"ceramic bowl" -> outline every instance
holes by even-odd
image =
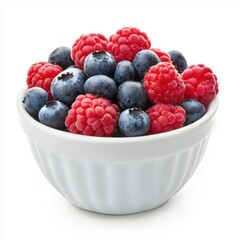
[[[212,127],[214,123],[214,118],[218,105],[218,98],[214,99],[209,106],[207,112],[201,119],[194,123],[179,129],[164,133],[139,137],[111,138],[84,136],[53,129],[42,124],[32,118],[25,110],[23,106],[22,101],[26,89],[24,88],[20,93],[17,100],[17,106],[19,114],[20,123],[28,138],[30,146],[36,161],[42,172],[48,180],[65,198],[78,207],[84,209],[96,212],[108,214],[129,214],[149,210],[160,206],[177,193],[183,187],[193,174],[203,157],[205,152]]]

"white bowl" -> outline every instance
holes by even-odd
[[[17,100],[17,105],[21,125],[27,136],[34,156],[42,172],[52,185],[67,199],[79,208],[106,214],[126,214],[139,212],[149,210],[160,206],[174,195],[182,188],[192,175],[203,157],[214,121],[214,117],[218,106],[218,99],[216,98],[212,101],[205,116],[196,122],[188,126],[169,132],[147,136],[122,138],[111,138],[84,136],[53,129],[42,124],[32,118],[25,110],[22,101],[26,89],[24,88],[20,93]]]

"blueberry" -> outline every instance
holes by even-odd
[[[147,95],[146,91],[144,87],[141,83],[137,81],[133,81],[129,80],[124,82],[118,87],[117,96],[117,101],[119,105],[122,109],[133,108],[143,108],[147,102]]]
[[[185,126],[197,121],[198,120],[205,115],[206,111],[206,109],[204,105],[198,101],[194,99],[188,99],[181,103],[180,105],[186,112],[186,119],[184,124]]]
[[[63,46],[64,47],[59,47],[50,53],[48,60],[48,62],[53,63],[51,64],[59,65],[63,70],[72,65],[74,65],[74,62],[71,57],[71,49]]]
[[[133,79],[135,79],[135,70],[134,66],[131,62],[127,60],[123,60],[117,64],[116,69],[114,73],[114,77],[113,78],[114,80],[118,86],[125,81]]]
[[[144,111],[139,108],[132,108],[124,110],[121,114],[120,114],[118,122],[118,126],[121,132],[127,136],[130,137],[136,136],[140,136],[145,135],[148,131],[150,127],[150,121],[148,116]]]
[[[171,60],[176,69],[177,69],[179,73],[182,73],[187,67],[188,69],[188,65],[186,60],[183,54],[180,52],[176,50],[172,50],[167,53],[171,56]]]
[[[88,77],[96,75],[104,75],[112,77],[116,67],[116,62],[114,56],[109,53],[105,51],[96,51],[94,52],[89,54],[86,58],[84,62],[84,71]]]
[[[145,74],[149,69],[151,66],[155,65],[161,61],[157,54],[151,50],[140,50],[135,56],[133,60],[133,64],[135,68],[138,81],[143,79]]]
[[[66,68],[67,69],[71,68],[75,68],[80,69],[75,65],[71,65]]]
[[[69,106],[75,101],[76,97],[80,94],[84,94],[84,86],[83,88],[86,78],[86,77],[83,71],[79,69],[75,68],[68,68],[57,75],[54,79],[51,84],[51,92],[55,99],[60,101],[68,105]]]
[[[32,87],[26,91],[23,101],[24,107],[27,112],[33,117],[36,119],[38,119],[38,114],[40,110],[49,100],[49,96],[47,92],[43,89],[39,87]]]
[[[117,89],[116,83],[115,83],[113,79],[107,76],[103,75],[96,75],[87,79],[84,85],[84,89],[85,93],[89,93],[103,97],[108,98],[106,99],[111,99],[116,95]]]
[[[68,113],[69,109],[65,104],[60,102],[61,101],[52,100],[54,101],[48,101],[45,106],[42,107],[39,112],[39,121],[43,124],[50,127],[61,130],[65,130],[66,129],[65,124],[65,119]]]

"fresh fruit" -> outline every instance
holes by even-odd
[[[147,96],[146,91],[142,84],[140,82],[134,81],[124,81],[118,88],[117,95],[117,99],[118,105],[122,108],[120,109],[135,108],[140,108],[144,107],[147,102]]]
[[[48,58],[48,62],[38,62],[32,65],[28,71],[27,83],[28,87],[23,100],[23,104],[27,112],[37,120],[51,127],[82,135],[112,137],[131,137],[165,132],[185,126],[197,121],[204,115],[209,104],[219,91],[217,78],[211,69],[202,64],[188,66],[186,59],[180,51],[172,50],[167,53],[157,48],[151,48],[151,43],[146,33],[134,27],[125,27],[118,30],[107,39],[103,34],[83,34],[74,42],[72,49],[65,47],[59,47],[52,51]]]
[[[48,62],[52,63],[53,64],[58,65],[64,70],[68,67],[75,64],[71,57],[71,49],[67,47],[62,46],[57,48],[53,51],[50,54],[48,58]]]
[[[207,106],[218,93],[219,89],[218,88],[218,83],[216,75],[215,75],[211,69],[203,64],[199,64],[197,65],[192,65],[187,68],[182,74],[182,76],[185,86],[185,99],[196,99],[202,103],[206,106]]]
[[[119,117],[118,126],[121,132],[125,134],[125,135],[129,137],[140,136],[145,135],[149,130],[150,125],[150,121],[148,116],[144,111],[139,108],[129,108],[131,109],[127,109],[122,112],[121,113]]]
[[[51,84],[51,92],[54,98],[68,105],[69,106],[75,101],[76,97],[80,94],[84,94],[84,86],[83,88],[86,78],[86,77],[83,71],[79,69],[75,68],[67,68],[67,69],[58,74],[54,79]]]
[[[115,130],[119,114],[119,111],[117,105],[109,103],[111,102],[105,98],[95,96],[91,94],[84,95],[79,95],[76,100],[72,105],[65,122],[69,132],[85,135],[94,136],[112,136]]]
[[[95,51],[107,50],[107,45],[108,41],[106,37],[102,34],[99,34],[92,33],[88,34],[84,34],[79,37],[74,43],[72,47],[71,56],[75,64],[78,68],[83,69],[84,65],[84,61],[88,54],[89,54]]]
[[[182,107],[173,105],[171,104],[164,104],[160,103],[153,106],[146,110],[147,115],[148,114],[150,121],[150,128],[148,133],[150,134],[154,134],[159,133],[170,131],[175,129],[183,127],[185,121],[186,115],[185,111]]]
[[[180,105],[186,112],[186,119],[184,123],[184,125],[188,125],[194,122],[195,122],[205,115],[206,111],[206,109],[204,105],[195,99],[188,99],[181,103]]]
[[[134,66],[131,62],[127,60],[122,60],[124,61],[119,62],[116,67],[113,78],[115,82],[117,85],[118,86],[125,81],[130,80],[134,80],[135,78],[135,70]]]
[[[85,93],[90,93],[99,96],[104,97],[108,99],[112,99],[116,94],[117,90],[117,88],[116,84],[113,79],[107,76],[103,75],[96,75],[87,79],[84,85],[84,89]]]
[[[71,68],[75,68],[80,69],[75,65],[71,65],[66,68],[67,69]]]
[[[166,52],[161,51],[159,48],[153,48],[149,49],[156,53],[161,61],[162,62],[171,62],[171,56]]]
[[[174,66],[175,66],[179,73],[182,73],[186,68],[187,70],[188,65],[186,59],[182,53],[176,50],[172,50],[167,53],[171,56],[171,60]]]
[[[52,81],[62,70],[62,68],[60,66],[51,64],[52,63],[44,62],[40,62],[32,64],[28,71],[27,76],[27,80],[26,80],[28,88],[31,88],[36,86],[42,88],[48,92],[50,98],[53,99],[53,98],[50,91],[50,86]]]
[[[89,54],[86,58],[84,62],[84,70],[85,74],[89,77],[96,75],[105,75],[111,77],[112,77],[116,68],[116,62],[114,57],[109,53],[105,51],[94,51],[94,52]]]
[[[111,53],[115,58],[117,63],[123,60],[128,60],[132,62],[133,59],[137,53],[141,50],[145,49],[149,49],[151,45],[151,43],[148,37],[145,32],[140,31],[138,28],[132,27],[125,27],[121,29],[120,29],[114,34],[110,36],[109,41],[107,47],[107,51]]]
[[[65,124],[65,120],[69,110],[69,108],[64,104],[59,101],[51,100],[53,101],[48,101],[40,110],[38,115],[40,123],[53,128],[61,130],[65,130],[66,129]]]
[[[151,66],[155,65],[161,61],[158,56],[154,51],[148,50],[140,50],[135,56],[133,60],[133,64],[135,68],[136,72],[136,75],[139,80],[141,80],[144,78],[145,74],[149,69]]]
[[[26,91],[23,101],[24,107],[27,112],[33,117],[36,119],[38,118],[38,114],[40,110],[49,100],[49,96],[47,92],[43,89],[39,87],[32,87]]]
[[[185,86],[181,77],[177,71],[173,64],[166,62],[161,62],[156,65],[152,66],[149,70],[145,75],[144,79],[143,84],[146,89],[149,100],[154,104],[161,103],[165,103],[178,104],[182,102],[184,98],[184,94]]]

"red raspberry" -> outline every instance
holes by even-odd
[[[102,50],[107,50],[107,45],[108,41],[106,37],[104,35],[100,34],[97,34],[92,33],[88,34],[84,34],[79,37],[75,42],[72,47],[71,56],[75,64],[78,68],[83,69],[84,65],[84,61],[88,54],[89,54],[95,51]]]
[[[39,63],[32,64],[28,71],[27,78],[27,82],[28,88],[36,87],[34,86],[40,87],[47,91],[51,99],[53,99],[53,97],[50,91],[50,86],[52,81],[62,70],[62,68],[60,66],[51,64],[52,63],[46,62],[37,62]]]
[[[136,54],[137,53],[141,50],[150,48],[151,43],[148,37],[145,32],[141,32],[138,28],[130,27],[124,27],[111,36],[110,35],[109,42],[107,48],[110,53],[115,57],[117,63],[123,60],[128,60],[132,62],[132,61]]]
[[[171,56],[167,53],[162,51],[158,48],[151,48],[151,50],[155,52],[158,56],[162,62],[170,62],[171,64]]]
[[[161,62],[151,67],[149,70],[145,75],[144,79],[143,84],[147,92],[149,100],[153,103],[155,104],[160,103],[165,103],[178,104],[182,102],[184,98],[184,91],[185,87],[182,79],[178,72],[172,63],[165,62]]]
[[[186,87],[185,88],[185,99],[196,99],[206,106],[208,105],[213,98],[217,95],[219,90],[218,87],[217,77],[216,76],[210,68],[202,64],[197,64],[199,65],[192,65],[190,66],[182,73],[182,77]]]
[[[116,126],[119,114],[118,106],[110,103],[106,98],[98,97],[94,95],[90,94],[80,95],[75,99],[77,100],[72,104],[70,111],[69,109],[68,115],[65,121],[65,124],[68,129],[68,131],[73,133],[86,135],[93,136],[103,136],[107,137],[112,136]]]
[[[160,103],[153,106],[146,110],[147,115],[148,114],[150,121],[150,125],[149,134],[153,134],[170,131],[179,128],[183,127],[186,118],[186,114],[185,110],[181,107],[179,106],[175,106],[171,104],[162,104]]]

